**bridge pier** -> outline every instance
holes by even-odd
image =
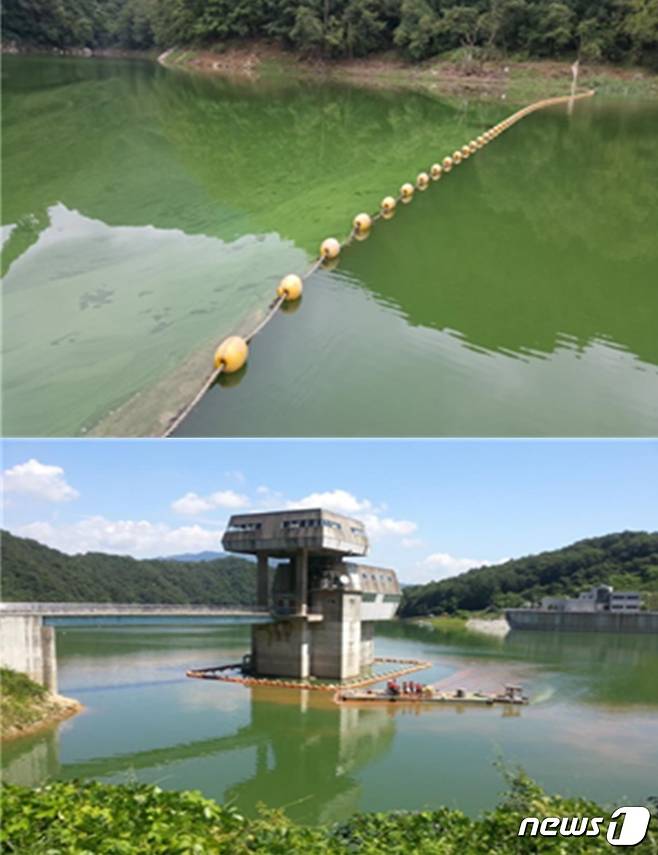
[[[2,615],[0,619],[0,664],[26,674],[32,679],[52,692],[57,692],[57,670],[55,628],[46,624],[42,615]]]

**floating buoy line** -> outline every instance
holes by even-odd
[[[425,191],[432,183],[436,182],[526,116],[540,109],[591,97],[596,93],[593,89],[583,92],[539,100],[519,110],[443,158],[430,166],[428,171],[419,171],[414,183],[406,182],[401,185],[397,196],[388,195],[383,198],[378,211],[373,214],[362,212],[354,217],[351,230],[342,242],[334,237],[328,237],[321,244],[318,257],[303,274],[289,273],[280,280],[275,297],[269,305],[264,316],[249,333],[243,336],[233,335],[227,337],[216,348],[212,369],[196,395],[172,419],[162,434],[165,438],[171,435],[197,405],[220,375],[234,373],[243,368],[248,359],[250,342],[272,319],[284,303],[293,303],[302,297],[304,284],[321,266],[336,262],[342,250],[351,244],[352,240],[363,240],[368,237],[375,222],[380,219],[390,220],[395,214],[398,204],[408,204],[413,200],[415,193]]]

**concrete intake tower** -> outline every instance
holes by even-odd
[[[367,555],[368,541],[363,524],[357,520],[321,509],[306,509],[232,515],[222,541],[224,550],[257,556],[257,605],[269,609],[274,620],[269,624],[252,626],[251,673],[260,676],[285,676],[297,679],[317,678],[339,680],[356,677],[374,663],[374,621],[390,620],[395,614],[401,595],[396,573],[392,570],[347,562],[345,558]]]

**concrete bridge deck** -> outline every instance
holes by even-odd
[[[44,626],[64,627],[69,626],[105,626],[121,624],[153,624],[166,625],[186,623],[211,625],[215,624],[224,625],[267,623],[273,621],[268,608],[255,606],[243,607],[239,606],[171,604],[63,603],[26,603],[0,603],[0,623],[5,618],[39,618]]]
[[[57,686],[56,629],[65,627],[137,625],[247,625],[271,623],[274,619],[266,607],[257,607],[152,604],[4,602],[0,604],[0,664],[25,673],[54,692]]]

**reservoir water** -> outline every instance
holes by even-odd
[[[209,78],[168,70],[151,62],[7,56],[3,62],[4,428],[6,435],[154,434],[195,393],[221,337],[242,329],[266,307],[282,274],[304,269],[325,236],[345,236],[355,212],[376,209],[381,197],[517,108],[504,101],[366,88],[318,80]],[[178,431],[183,435],[654,435],[658,427],[658,290],[658,166],[653,155],[658,122],[656,103],[595,98],[526,119],[374,230],[367,242],[352,244],[335,270],[322,270],[309,282],[299,307],[279,315],[254,344],[246,372],[219,382]]]
[[[405,623],[382,627],[376,638],[377,655],[411,656],[431,660],[433,666],[416,678],[453,687],[497,689],[507,681],[522,682],[532,701],[524,708],[436,708],[424,709],[337,707],[325,693],[246,687],[185,678],[186,668],[236,661],[249,648],[248,629],[238,627],[71,629],[57,631],[60,690],[85,704],[85,712],[51,729],[3,746],[3,775],[7,780],[34,786],[49,779],[95,778],[108,782],[143,781],[174,789],[197,789],[220,801],[233,803],[252,816],[258,803],[279,807],[306,824],[339,820],[358,810],[413,809],[445,803],[474,814],[493,805],[506,785],[496,764],[523,768],[550,792],[587,796],[609,804],[637,804],[658,793],[658,637],[628,635],[512,633],[505,640],[462,633],[443,634]]]

